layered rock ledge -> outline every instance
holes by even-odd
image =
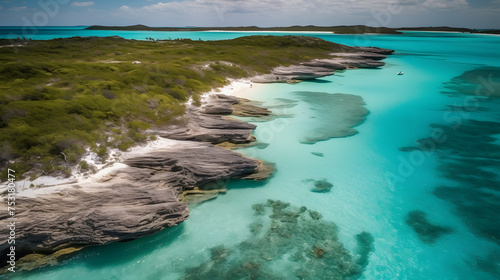
[[[356,52],[342,53],[332,53],[331,58],[323,59],[316,59],[304,62],[300,65],[282,66],[274,68],[271,73],[255,77],[252,81],[258,83],[293,82],[305,80],[311,80],[331,75],[333,75],[335,71],[340,70],[362,68],[367,68],[371,69],[378,68],[386,64],[380,60],[386,59],[386,55],[392,54],[395,50],[384,49],[373,47],[356,47],[352,49]]]
[[[160,136],[171,139],[209,142],[213,144],[217,144],[225,142],[236,144],[243,144],[256,140],[252,133],[256,126],[252,124],[227,117],[227,115],[247,116],[252,116],[257,117],[270,115],[271,111],[253,105],[247,100],[221,94],[218,94],[209,96],[206,104],[200,108],[191,105],[187,110],[188,124],[171,127],[166,131],[160,132]]]
[[[190,106],[187,111],[185,124],[158,131],[159,136],[170,140],[170,147],[160,147],[149,153],[129,153],[123,162],[112,168],[106,169],[89,179],[80,182],[42,187],[31,189],[29,193],[18,193],[19,202],[16,206],[16,265],[28,269],[55,262],[62,255],[76,251],[86,246],[106,244],[113,242],[131,240],[157,232],[180,223],[189,217],[188,205],[184,200],[187,195],[197,195],[196,202],[212,198],[221,192],[225,192],[225,182],[232,177],[250,180],[262,180],[271,175],[274,170],[271,166],[215,145],[220,144],[235,145],[248,144],[255,140],[252,132],[256,125],[233,119],[228,115],[260,117],[271,115],[270,110],[256,106],[251,101],[219,94],[210,96],[202,107]],[[313,79],[331,75],[337,70],[356,68],[375,68],[385,65],[381,60],[394,51],[378,48],[356,48],[355,53],[334,53],[330,59],[311,60],[300,65],[276,68],[271,74],[256,77],[253,82],[289,82]],[[0,261],[5,264],[10,246],[5,239],[0,245]],[[9,236],[9,227],[0,227],[0,235]],[[7,223],[7,212],[1,212],[0,220]],[[204,189],[215,182],[216,188]]]
[[[88,179],[75,183],[41,187],[18,193],[18,204],[16,208],[16,249],[17,265],[26,268],[34,268],[54,261],[54,256],[58,256],[65,252],[73,252],[86,246],[106,244],[111,242],[132,240],[177,225],[189,217],[188,204],[183,200],[187,195],[198,194],[197,202],[212,198],[219,192],[224,192],[225,183],[232,178],[238,178],[252,180],[263,180],[273,172],[259,161],[241,155],[213,144],[224,142],[237,143],[248,143],[256,139],[251,135],[255,125],[223,117],[232,113],[232,106],[236,105],[236,114],[259,116],[270,114],[267,109],[259,108],[233,97],[222,95],[214,95],[201,107],[190,107],[187,117],[189,120],[187,126],[168,129],[168,132],[159,132],[163,137],[177,140],[163,140],[167,145],[146,153],[140,150],[126,154],[122,163],[115,164],[113,168],[105,169]],[[2,262],[6,264],[6,256],[10,246],[5,239],[0,246]],[[223,182],[218,189],[204,192],[202,187],[214,182]],[[0,227],[0,235],[9,237],[9,227]],[[7,222],[7,212],[0,212],[0,220]]]

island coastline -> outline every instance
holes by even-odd
[[[380,60],[385,58],[383,54],[390,54],[394,51],[375,48],[358,48],[358,55],[341,53],[325,60],[306,61],[302,64],[276,68],[263,79],[262,76],[244,80],[234,80],[219,93],[215,90],[207,94],[203,94],[201,107],[189,105],[188,113],[195,118],[195,127],[202,119],[209,122],[202,125],[203,129],[208,129],[207,136],[192,136],[193,131],[174,132],[170,131],[162,137],[175,140],[157,140],[157,144],[168,147],[159,147],[152,144],[132,149],[118,162],[88,178],[78,178],[64,182],[59,182],[54,186],[45,186],[31,193],[27,192],[19,194],[34,204],[41,196],[53,207],[60,209],[69,207],[62,204],[57,208],[58,198],[50,198],[51,193],[59,196],[62,192],[75,198],[88,196],[87,202],[102,198],[109,209],[130,202],[134,197],[141,196],[144,201],[153,199],[158,207],[156,213],[145,226],[142,221],[137,225],[125,212],[123,218],[130,223],[124,232],[118,229],[101,228],[87,235],[84,226],[86,219],[94,220],[94,223],[105,225],[108,218],[113,223],[120,219],[116,211],[107,212],[94,209],[81,220],[74,213],[66,218],[55,215],[54,222],[61,225],[56,227],[66,231],[66,222],[70,225],[75,225],[74,230],[84,230],[76,240],[73,235],[61,234],[41,216],[37,219],[33,212],[29,217],[30,221],[38,225],[37,231],[52,235],[51,242],[25,239],[31,233],[25,233],[19,236],[20,247],[23,248],[24,264],[22,258],[18,264],[29,269],[52,263],[66,252],[71,253],[83,247],[139,238],[178,224],[189,217],[187,205],[183,200],[187,190],[195,190],[198,195],[198,187],[211,182],[236,178],[246,178],[252,180],[265,180],[272,172],[272,168],[264,167],[262,162],[242,156],[214,145],[229,142],[237,145],[251,143],[256,139],[250,135],[255,126],[239,121],[223,119],[221,114],[206,113],[207,103],[214,102],[221,112],[242,101],[231,96],[240,90],[248,90],[249,81],[260,87],[256,82],[297,82],[331,75],[337,70],[361,68],[376,68],[384,65]],[[186,157],[201,149],[208,154],[204,160],[212,165],[219,164],[213,171],[213,175],[207,180],[207,169],[201,172],[202,176],[197,175],[196,168],[203,168],[203,162],[199,163],[199,156],[195,160],[185,161]],[[152,208],[137,205],[136,217],[143,217]],[[229,134],[225,131],[217,130],[222,127],[239,130],[236,134]],[[189,170],[187,177],[178,177],[175,173],[181,170]],[[123,188],[119,195],[111,191],[117,183]],[[96,196],[93,190],[104,190],[111,190],[106,196],[102,193]],[[149,187],[148,191],[138,188],[133,182]],[[148,176],[159,171],[159,177],[153,180]],[[82,210],[92,206],[81,204]],[[123,194],[127,194],[128,202],[120,199],[125,198]],[[174,185],[168,186],[164,184],[165,180]],[[19,216],[23,215],[23,209],[19,208]],[[164,212],[165,206],[173,211]],[[214,192],[208,192],[210,200]],[[141,225],[134,231],[133,226]],[[264,175],[255,175],[261,171]],[[46,226],[52,228],[48,232]],[[3,251],[6,244],[2,244]]]

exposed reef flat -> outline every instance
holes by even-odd
[[[394,50],[384,49],[373,47],[357,47],[352,49],[357,52],[351,52],[343,53],[339,52],[331,54],[331,58],[323,59],[316,59],[304,62],[300,65],[280,66],[273,69],[270,74],[265,74],[254,78],[253,81],[258,83],[291,82],[305,80],[310,80],[327,76],[333,75],[335,70],[340,70],[360,68],[378,68],[385,65],[385,63],[379,60],[385,59],[387,55],[393,54]]]

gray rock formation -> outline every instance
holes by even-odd
[[[20,203],[16,209],[16,252],[18,258],[31,253],[49,254],[66,247],[104,244],[115,241],[135,239],[177,224],[189,217],[187,205],[178,201],[176,192],[172,189],[166,187],[160,188],[159,184],[145,184],[123,179],[107,183],[98,183],[84,186],[76,185],[63,186],[53,193],[38,195],[34,198],[26,197],[19,198]],[[9,245],[5,242],[0,245],[1,255],[5,257]],[[8,236],[8,227],[0,227],[1,236]],[[1,220],[7,219],[6,214],[2,213]]]
[[[261,163],[228,150],[206,143],[183,142],[174,148],[158,149],[153,153],[138,155],[133,154],[125,160],[126,167],[113,171],[96,181],[50,187],[39,189],[35,197],[19,197],[20,204],[16,208],[16,224],[18,228],[16,232],[16,252],[18,258],[33,253],[47,255],[68,247],[80,247],[134,239],[157,232],[165,228],[177,225],[188,218],[189,214],[187,204],[179,200],[183,192],[213,181],[244,177],[254,175]],[[0,246],[1,255],[5,257],[10,246],[5,239]],[[0,235],[9,236],[9,229],[5,226],[0,228]],[[1,212],[0,219],[6,221],[8,212]]]
[[[176,126],[172,127],[167,130],[159,132],[159,136],[176,140],[184,140],[206,142],[217,144],[225,142],[229,142],[237,144],[250,142],[255,140],[255,138],[252,134],[252,131],[255,127],[255,125],[236,120],[226,119],[218,115],[213,115],[201,113],[198,108],[192,107],[188,109],[187,115],[189,119],[187,126]]]
[[[83,182],[39,188],[29,195],[18,193],[20,202],[16,209],[16,256],[18,260],[17,266],[33,268],[54,261],[53,256],[61,255],[63,251],[72,252],[82,247],[131,240],[154,233],[182,222],[188,218],[189,214],[187,203],[182,201],[184,192],[197,192],[198,188],[212,182],[226,181],[232,178],[241,178],[249,180],[262,180],[271,175],[272,169],[263,163],[223,148],[204,142],[219,143],[225,141],[233,143],[246,143],[253,140],[252,132],[254,125],[240,121],[224,118],[220,115],[232,110],[231,106],[240,103],[240,99],[222,95],[215,95],[201,108],[191,107],[188,114],[189,120],[187,127],[178,127],[177,131],[165,133],[170,139],[195,140],[200,142],[179,141],[174,147],[159,148],[150,153],[142,154],[131,152],[124,159],[124,167],[115,169],[104,175],[97,175]],[[10,245],[5,238],[0,244],[1,260],[4,264]],[[9,236],[9,228],[5,226],[0,228],[0,236]],[[7,223],[7,211],[0,213],[0,221]],[[259,114],[271,113],[265,109],[255,107]],[[213,198],[221,190],[216,190],[210,194]]]
[[[316,68],[317,67],[326,68],[334,71],[337,70],[345,70],[347,67],[336,60],[334,59],[314,59],[316,60],[312,60],[305,62],[303,62],[302,65]]]
[[[386,58],[386,55],[390,55],[395,51],[391,50],[373,47],[354,47],[357,52],[341,53],[331,53],[332,58],[324,59],[316,59],[304,62],[300,65],[282,66],[276,68],[269,74],[265,74],[254,78],[252,82],[262,83],[291,82],[305,80],[310,80],[327,76],[334,74],[334,71],[339,70],[358,68],[377,68],[385,65],[385,63],[380,61]]]
[[[206,104],[201,107],[189,106],[187,116],[189,120],[187,126],[183,126],[169,127],[168,130],[160,132],[160,136],[171,139],[178,140],[185,140],[207,142],[214,144],[226,142],[237,144],[242,144],[252,142],[255,138],[252,133],[256,126],[252,124],[222,116],[221,115],[235,114],[242,116],[253,116],[255,117],[268,115],[271,113],[268,109],[258,107],[238,98],[220,94],[209,96]]]
[[[269,116],[272,112],[268,109],[256,106],[258,103],[247,99],[221,94],[215,94],[208,97],[207,103],[203,106],[200,112],[206,114],[226,115],[230,115],[249,117]]]
[[[240,178],[252,174],[260,164],[257,160],[247,158],[241,155],[207,143],[189,143],[189,145],[185,145],[164,151],[158,150],[151,154],[136,156],[126,159],[124,163],[131,167],[124,170],[131,177],[136,181],[155,183],[161,182],[175,187],[179,195],[185,190],[200,186],[209,182],[231,178]]]
[[[363,52],[375,53],[385,55],[390,55],[394,53],[394,50],[389,49],[385,49],[377,47],[353,47],[356,49]]]
[[[20,202],[16,207],[16,250],[17,266],[34,267],[46,264],[51,256],[58,256],[85,246],[132,240],[178,224],[189,217],[187,204],[181,200],[185,191],[197,191],[198,187],[217,181],[237,178],[260,180],[269,177],[273,170],[272,166],[213,145],[225,142],[236,144],[249,143],[256,139],[251,135],[255,125],[223,116],[231,114],[243,116],[266,116],[270,114],[269,110],[256,106],[249,101],[223,95],[216,95],[209,98],[203,107],[188,107],[187,125],[172,127],[158,133],[163,137],[178,140],[190,140],[199,142],[180,141],[174,148],[159,148],[152,153],[140,154],[131,153],[124,162],[125,166],[84,182],[53,186],[36,189],[30,194],[18,194]],[[382,56],[392,51],[375,48],[358,48],[358,54],[338,54],[330,59],[309,61],[298,66],[279,67],[271,74],[255,78],[261,82],[282,82],[313,79],[333,74],[335,70],[357,67],[375,68],[382,65]],[[5,265],[10,245],[5,238],[0,245],[0,261]],[[9,236],[9,228],[4,226],[0,228],[0,236]],[[7,224],[7,212],[0,212],[0,222]]]
[[[261,83],[290,82],[296,80],[311,80],[331,75],[335,72],[331,69],[327,68],[318,66],[300,65],[292,65],[290,66],[281,66],[274,69],[271,74],[266,74],[253,78],[252,82]]]

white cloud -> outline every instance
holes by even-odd
[[[152,12],[179,12],[194,13],[202,11],[223,11],[226,13],[261,13],[294,11],[299,12],[306,12],[310,15],[320,13],[328,13],[332,14],[339,11],[349,12],[362,11],[368,11],[374,8],[387,7],[387,0],[362,0],[358,1],[346,0],[331,1],[331,0],[238,0],[188,0],[179,2],[159,2],[155,4],[143,6],[142,8],[138,8],[135,10],[142,10]],[[405,0],[409,2],[414,0]],[[425,1],[423,0],[415,0],[418,1]]]
[[[463,8],[468,6],[468,4],[466,0],[428,0],[423,3],[423,5],[430,8],[447,9]]]
[[[27,9],[27,7],[25,6],[22,6],[18,7],[11,7],[10,10],[15,11],[21,11]]]
[[[131,24],[140,23],[152,26],[234,26],[254,25],[263,26],[320,25],[328,26],[335,25],[348,25],[361,24],[377,26],[390,26],[394,27],[410,25],[464,25],[464,11],[471,19],[465,23],[472,26],[476,21],[472,19],[477,14],[488,14],[483,9],[479,9],[469,5],[470,0],[186,0],[182,1],[160,0],[153,0],[153,3],[145,1],[143,7],[132,7],[124,5],[111,13],[113,17],[122,22],[127,22]],[[500,0],[491,0],[488,12],[497,11],[494,7]],[[462,16],[462,20],[457,20],[458,15]],[[131,18],[135,22],[130,22]]]
[[[94,2],[74,2],[70,4],[72,5],[70,6],[83,7],[87,7],[91,6],[95,4]]]
[[[387,0],[291,0],[188,0],[184,1],[168,1],[158,2],[140,7],[132,7],[123,5],[111,14],[123,21],[129,19],[133,14],[134,23],[140,22],[147,25],[162,26],[242,26],[247,25],[270,26],[307,25],[311,24],[320,25],[363,24],[373,17],[365,18],[372,11],[387,10],[388,4]]]

